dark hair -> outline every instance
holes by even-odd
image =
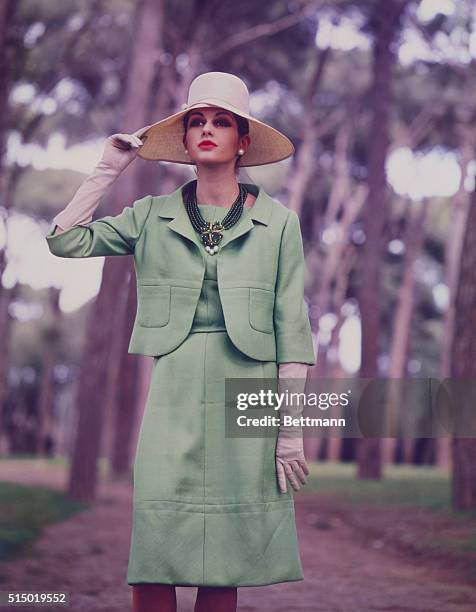
[[[249,123],[247,119],[236,114],[230,111],[235,118],[237,123],[238,131],[240,138],[248,134],[249,132]],[[188,111],[182,118],[184,132],[185,136],[187,132],[188,119],[192,111]],[[238,167],[238,163],[241,157],[242,156],[238,156],[235,163],[235,173]]]

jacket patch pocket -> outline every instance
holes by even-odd
[[[273,333],[274,331],[273,319],[274,299],[274,292],[268,290],[257,288],[249,288],[249,323],[253,329],[266,333]]]
[[[170,316],[170,305],[171,289],[170,285],[138,285],[138,308],[137,321],[141,326],[148,327],[160,327],[165,325],[169,322]]]

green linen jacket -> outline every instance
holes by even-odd
[[[182,343],[190,331],[204,278],[207,254],[189,219],[182,198],[183,184],[170,195],[156,196],[148,195],[137,200],[116,216],[106,216],[84,225],[76,225],[54,236],[54,226],[45,237],[50,251],[58,257],[73,258],[126,255],[134,255],[137,289],[137,310],[128,349],[129,353],[157,356],[171,352]],[[235,346],[250,357],[262,361],[316,363],[309,318],[304,296],[305,264],[299,218],[297,214],[266,193],[262,187],[247,184],[248,189],[258,197],[246,216],[224,234],[217,257],[217,282],[228,335]]]

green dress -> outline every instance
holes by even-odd
[[[279,492],[275,463],[276,435],[256,438],[225,438],[225,377],[277,378],[277,362],[253,360],[233,345],[227,333],[217,285],[217,257],[205,251],[207,264],[202,288],[190,334],[173,352],[154,358],[152,373],[134,464],[133,523],[127,577],[127,584],[158,583],[191,586],[256,586],[304,579],[298,547],[292,490],[288,484],[286,493]],[[199,205],[205,220],[222,220],[228,210],[218,206]],[[250,210],[245,208],[242,217],[227,233],[236,230]]]

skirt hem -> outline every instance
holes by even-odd
[[[137,581],[127,581],[126,584],[132,586],[143,584],[167,584],[182,587],[233,587],[250,587],[269,586],[282,583],[303,581],[305,580],[304,576],[300,577],[292,578],[255,583],[248,583],[230,584],[218,583],[194,584],[186,582],[180,582],[152,581],[139,580]]]

